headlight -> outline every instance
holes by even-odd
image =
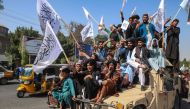
[[[23,82],[25,83],[24,84],[28,85],[29,83],[30,85],[31,81],[27,80]]]
[[[4,77],[4,72],[0,72],[0,77]]]

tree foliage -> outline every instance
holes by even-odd
[[[74,61],[75,59],[75,42],[71,33],[71,31],[78,42],[79,43],[83,42],[82,41],[81,35],[80,33],[82,30],[84,26],[81,24],[79,24],[75,22],[71,22],[69,25],[69,35],[67,36],[66,37],[63,33],[59,32],[58,32],[57,36],[63,48],[66,53],[66,54],[69,59],[69,60]],[[57,60],[56,63],[66,63],[66,60],[64,55],[62,54],[64,53],[62,53]]]
[[[41,36],[39,35],[38,31],[33,30],[33,28],[32,27],[28,28],[24,27],[17,27],[15,31],[16,32],[10,32],[8,35],[8,36],[10,39],[10,45],[7,49],[6,52],[11,55],[12,55],[12,60],[15,60],[19,59],[20,61],[21,63],[22,61],[22,65],[24,65],[28,63],[28,56],[25,49],[23,48],[22,43],[23,36],[28,36],[36,38]]]
[[[108,39],[106,36],[98,35],[95,37],[96,42],[103,41],[107,41]]]
[[[58,32],[57,36],[63,48],[66,53],[67,57],[70,59],[73,57],[74,53],[74,48],[73,39],[72,41],[69,37],[65,36],[64,35],[63,33],[59,32]],[[62,54],[64,53],[62,53],[57,60],[56,63],[66,63],[66,60],[64,55]]]
[[[72,34],[70,33],[72,32],[76,39],[79,43],[82,42],[82,38],[80,33],[84,27],[84,25],[76,23],[77,22],[71,22],[69,25],[70,29],[69,38],[74,41],[73,38]]]
[[[185,59],[184,57],[183,61],[180,62],[180,66],[181,66],[185,65],[183,66],[188,67],[190,68],[190,61],[187,61],[186,57]]]
[[[28,64],[28,55],[25,49],[24,50],[22,44],[23,36],[28,36],[36,38],[40,37],[39,33],[31,28],[21,27],[17,27],[15,31],[16,32],[11,32],[7,35],[9,35],[11,44],[7,50],[7,53],[11,55],[12,59],[12,60],[19,59],[20,59],[22,65]],[[82,40],[80,32],[81,32],[84,26],[75,22],[71,22],[69,25],[70,29],[68,36],[65,36],[63,33],[59,32],[58,31],[57,36],[63,48],[66,53],[66,54],[69,59],[69,60],[74,61],[75,59],[75,46],[76,44],[71,33],[72,32],[78,42],[78,43],[82,43]],[[55,63],[59,64],[63,63],[67,63],[66,62],[65,56],[62,53],[58,58]],[[85,43],[88,44],[90,43],[91,44],[93,43],[92,39],[86,39]]]

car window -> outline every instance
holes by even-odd
[[[0,72],[5,72],[6,70],[2,67],[0,65]]]
[[[21,75],[24,76],[31,76],[32,72],[32,68],[25,68],[23,72],[21,72]]]

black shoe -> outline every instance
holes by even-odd
[[[145,91],[145,86],[142,85],[141,87],[141,91]]]

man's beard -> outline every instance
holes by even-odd
[[[133,46],[129,46],[128,49],[131,50],[133,49]]]
[[[149,22],[147,21],[142,21],[146,24]]]

